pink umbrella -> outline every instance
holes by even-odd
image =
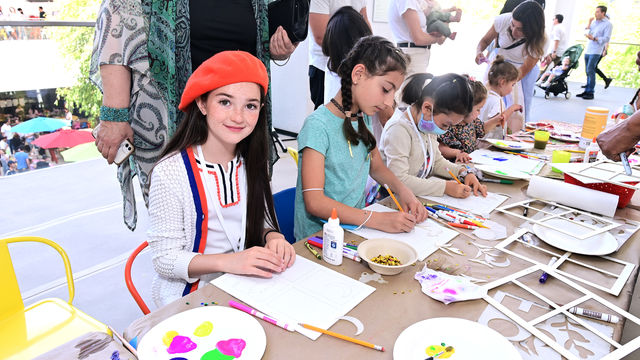
[[[41,136],[32,142],[33,144],[43,148],[67,148],[86,143],[95,141],[95,140],[90,131],[76,130],[62,130],[53,133]]]

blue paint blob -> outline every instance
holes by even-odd
[[[181,357],[176,357],[174,358],[169,359],[171,360],[188,360],[187,358]]]

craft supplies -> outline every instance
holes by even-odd
[[[306,248],[319,260],[323,259],[322,258],[320,254],[314,249],[311,246],[307,240],[305,243]]]
[[[586,148],[590,140],[598,136],[605,128],[609,112],[608,108],[600,107],[594,107],[587,107],[583,123],[581,137],[579,144],[579,146],[582,150]]]
[[[585,150],[585,153],[583,159],[583,163],[592,163],[596,161],[599,153],[600,149],[596,141],[596,140],[595,136],[589,145]]]
[[[466,211],[470,211],[476,214],[480,214],[486,217],[498,206],[508,199],[507,196],[491,192],[488,192],[486,197],[472,195],[462,199],[453,197],[448,195],[438,196],[421,196],[421,198],[447,205],[447,208],[443,208],[442,210],[453,211],[461,212],[461,210]],[[434,204],[433,209],[439,209]]]
[[[481,298],[486,295],[486,291],[482,287],[475,284],[470,280],[459,276],[455,276],[451,275],[431,269],[425,264],[424,268],[415,274],[414,278],[420,282],[422,291],[428,296],[445,304],[448,304],[453,302],[469,300]]]
[[[297,255],[294,264],[283,273],[274,273],[271,278],[260,278],[226,273],[211,281],[212,284],[228,294],[260,311],[278,319],[286,320],[289,324],[296,324],[300,322],[309,322],[326,329],[332,326],[340,317],[345,315],[376,289],[349,277],[324,265]],[[297,327],[296,331],[314,340],[321,334],[306,329]],[[331,284],[331,289],[349,289],[349,291],[327,291],[326,286],[316,286],[312,284]],[[229,309],[245,315],[254,320],[258,326],[262,328],[253,317],[236,310]],[[261,356],[247,358],[258,360]],[[200,309],[222,308],[219,306]]]
[[[550,133],[547,131],[540,130],[536,130],[534,133],[534,148],[538,149],[543,150],[545,149],[548,141],[549,141]]]
[[[391,197],[398,208],[398,209],[400,212],[404,212],[403,208],[402,207],[393,193],[387,184],[384,184],[384,186],[387,191]]]
[[[539,283],[543,284],[547,281],[549,274],[545,272],[543,272],[539,279]],[[552,257],[549,262],[548,265],[548,266],[552,266],[558,259],[556,257]]]
[[[587,317],[615,324],[619,322],[619,317],[615,315],[608,314],[590,310],[578,307],[570,307],[567,311],[573,314]]]
[[[352,249],[354,248],[344,246],[342,250],[342,256],[360,263],[361,259],[358,254],[357,250]],[[310,245],[312,245],[321,249],[323,249],[323,245],[322,240],[320,237],[320,241],[316,240],[313,238],[309,238],[306,242]]]
[[[440,358],[440,356],[441,356],[446,353],[454,353],[454,348],[451,346],[447,346],[445,349],[439,352],[432,356],[430,356],[424,360],[432,360]]]
[[[381,254],[377,256],[370,260],[378,264],[384,265],[395,266],[402,265],[402,264],[399,259],[392,255],[381,255]]]
[[[620,153],[621,163],[623,164],[625,172],[626,175],[630,176],[633,174],[630,166],[629,161],[625,152],[621,152],[623,153]]]
[[[250,307],[232,300],[229,300],[229,306],[245,312],[258,318],[289,331],[294,332],[295,328],[291,325],[285,322],[279,321],[264,314]]]
[[[514,181],[511,180],[499,179],[484,178],[482,181],[484,182],[488,182],[502,184],[510,184],[508,185],[514,184]]]
[[[406,268],[417,261],[417,254],[414,248],[404,242],[387,239],[372,239],[363,241],[359,246],[359,253],[362,259],[366,261],[372,270],[383,275],[394,275],[400,273]],[[392,254],[396,261],[381,263],[377,260],[389,260],[388,255]]]
[[[380,351],[384,351],[384,346],[377,345],[361,340],[357,339],[341,334],[332,331],[326,330],[304,323],[300,323],[299,325],[307,329],[322,333],[328,335],[347,341],[360,345],[374,349]]]
[[[571,158],[571,153],[570,153],[566,151],[558,150],[554,150],[552,154],[552,163],[569,163]],[[561,173],[563,172],[555,167],[552,167],[553,172]]]
[[[448,222],[447,224],[450,226],[458,228],[466,229],[470,230],[474,230],[478,228],[478,226],[474,225],[461,224],[453,222]]]
[[[342,257],[344,238],[344,231],[340,226],[340,222],[337,214],[337,210],[333,207],[332,213],[326,224],[323,225],[323,251],[322,256],[324,261],[332,265],[342,265]]]
[[[127,350],[128,350],[136,357],[137,357],[137,353],[135,348],[120,334],[114,329],[110,326],[108,324],[108,328],[112,333],[112,334],[116,336]]]
[[[618,204],[618,197],[615,195],[578,186],[543,177],[533,176],[530,181],[527,191],[527,195],[532,198],[541,199],[551,201],[575,208],[611,217],[615,214],[616,208]]]
[[[446,168],[447,171],[453,179],[455,179],[458,184],[462,185],[462,184],[458,178],[453,173],[449,168]]]

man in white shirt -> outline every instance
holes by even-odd
[[[311,35],[309,42],[309,74],[311,99],[314,104],[314,109],[325,103],[324,94],[324,72],[326,68],[328,58],[322,54],[322,42],[330,17],[340,8],[346,6],[350,6],[362,14],[369,27],[372,28],[367,16],[366,5],[366,0],[311,0],[310,6],[309,23]]]
[[[10,128],[12,128],[10,124],[8,119],[0,128],[0,132],[8,141],[13,135]]]
[[[562,24],[564,16],[560,14],[556,14],[553,20],[553,25],[550,38],[551,42],[548,55],[553,61],[555,65],[559,64],[562,58],[563,53],[567,49],[568,45],[568,39],[563,25]]]

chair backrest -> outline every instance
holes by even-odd
[[[148,242],[144,241],[135,249],[129,257],[126,263],[125,268],[125,282],[128,289],[130,293],[141,310],[145,315],[151,313],[148,307],[141,297],[139,293],[135,287],[132,280],[131,274],[131,270],[133,262],[142,250],[148,246]]]
[[[275,194],[274,195],[274,204],[277,220],[281,231],[287,241],[292,244],[295,243],[294,230],[293,232],[294,222],[294,214],[295,202],[296,188],[292,187],[281,191]]]
[[[74,286],[72,272],[69,259],[65,251],[56,243],[46,238],[25,236],[26,237],[19,237],[0,239],[0,289],[2,289],[2,295],[0,298],[0,318],[3,318],[18,311],[22,311],[24,307],[13,265],[8,248],[8,243],[29,242],[39,242],[50,246],[56,250],[62,258],[64,263],[67,281],[69,296],[68,304],[71,304],[74,297]]]
[[[298,152],[297,150],[290,147],[287,147],[287,151],[294,160],[296,164],[297,167],[298,165]]]

